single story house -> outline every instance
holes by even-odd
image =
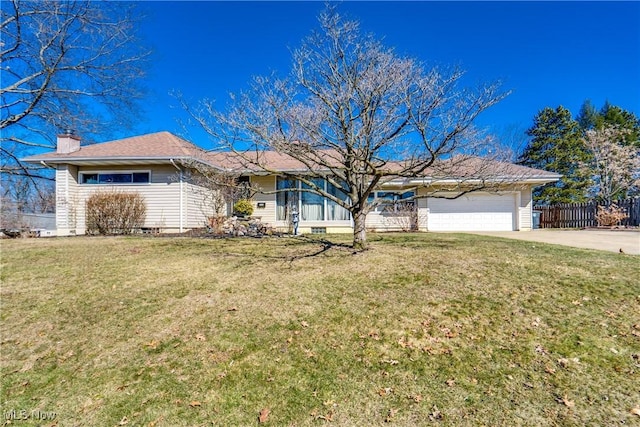
[[[198,162],[217,168],[230,170],[233,162],[231,153],[208,153],[193,144],[168,132],[159,132],[107,142],[82,146],[78,137],[68,134],[58,136],[57,151],[27,157],[23,160],[55,169],[56,189],[56,226],[58,235],[85,234],[85,201],[95,191],[116,188],[123,191],[135,191],[144,196],[147,207],[145,227],[170,232],[180,232],[205,226],[213,211],[209,202],[211,190],[199,185],[188,165]],[[508,164],[513,177],[494,190],[471,192],[452,199],[451,184],[459,184],[455,176],[435,181],[426,176],[413,179],[403,178],[387,182],[370,196],[370,200],[379,202],[379,206],[367,216],[367,228],[374,230],[395,230],[407,228],[407,214],[397,210],[403,199],[414,199],[413,228],[423,231],[469,231],[530,230],[532,226],[532,188],[559,180],[559,174]],[[290,210],[292,206],[299,214],[299,232],[351,232],[353,225],[349,212],[333,201],[309,192],[277,191],[282,188],[291,188],[292,183],[281,176],[243,170],[244,178],[264,190],[253,197],[254,215],[275,228],[288,229]],[[288,156],[273,152],[267,153],[271,168],[289,172],[302,169],[300,163]]]

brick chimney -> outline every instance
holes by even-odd
[[[67,154],[72,153],[80,149],[80,137],[74,135],[72,130],[66,130],[64,134],[59,134],[57,137],[57,147],[56,152],[60,154]]]

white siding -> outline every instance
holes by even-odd
[[[80,207],[78,201],[77,186],[77,167],[70,165],[58,165],[56,169],[56,224],[57,234],[63,236],[71,234],[76,234],[77,216]]]
[[[159,228],[166,231],[178,231],[180,227],[180,186],[177,171],[172,165],[167,166],[145,166],[137,168],[125,167],[108,167],[110,168],[86,167],[80,168],[79,173],[105,172],[114,171],[151,170],[151,182],[147,184],[135,184],[117,185],[99,184],[77,185],[77,204],[78,208],[77,227],[77,233],[82,234],[86,233],[85,212],[86,201],[90,195],[96,192],[113,190],[125,192],[137,192],[144,197],[147,209],[144,227]]]
[[[138,192],[145,198],[147,213],[144,226],[169,232],[206,226],[207,218],[214,212],[210,202],[210,191],[186,180],[181,185],[179,171],[173,165],[162,165],[131,167],[76,167],[69,165],[59,165],[56,171],[56,196],[57,200],[56,223],[58,234],[85,234],[85,206],[87,198],[96,191],[113,189],[126,192]],[[471,193],[453,201],[445,201],[428,196],[427,189],[418,189],[418,194],[424,197],[417,200],[418,208],[418,222],[420,231],[435,230],[460,231],[490,229],[530,230],[532,222],[531,187],[514,187],[500,193]],[[151,171],[151,182],[147,184],[105,185],[79,185],[79,173],[111,172],[109,171]],[[283,229],[289,227],[285,222],[276,220],[276,194],[257,193],[253,198],[254,214],[267,224]],[[409,217],[377,212],[371,212],[367,217],[367,229],[386,231],[407,229],[410,224]],[[351,221],[301,221],[299,228],[301,232],[309,232],[312,227],[325,227],[328,231],[349,231],[352,226]],[[251,176],[251,183],[265,192],[275,191],[276,176]],[[264,203],[264,208],[258,208],[258,203]]]
[[[208,218],[214,214],[213,200],[214,196],[214,191],[204,187],[189,182],[185,182],[183,187],[184,191],[184,218],[186,218],[184,225],[188,229],[205,227],[208,223]]]
[[[427,214],[428,210],[427,205],[427,198],[420,198],[417,200],[418,208],[418,227],[419,231],[427,231],[428,228],[427,223]],[[418,195],[421,196],[426,194],[426,189],[422,188],[417,191]]]
[[[269,194],[265,194],[257,193],[254,197],[252,201],[254,208],[253,216],[260,217],[262,222],[274,226],[276,225],[276,194],[273,193]],[[251,176],[251,185],[259,187],[263,191],[274,191],[275,187],[276,177],[272,175],[273,176]],[[257,203],[265,203],[265,208],[257,208]]]
[[[394,214],[378,212],[371,212],[367,215],[366,222],[366,228],[375,231],[409,231],[411,228],[411,218],[407,215]]]
[[[527,187],[520,192],[519,217],[519,230],[523,231],[527,231],[532,229],[532,187]]]

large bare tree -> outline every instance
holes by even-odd
[[[141,96],[139,80],[143,75],[148,52],[136,38],[140,14],[134,11],[131,3],[86,1],[30,1],[12,0],[1,3],[0,31],[2,39],[0,46],[1,78],[0,99],[1,169],[3,186],[12,185],[11,175],[25,177],[33,184],[42,179],[53,179],[51,174],[44,169],[22,163],[18,158],[38,150],[55,148],[55,135],[66,129],[74,129],[86,138],[99,133],[105,135],[107,128],[126,126],[135,115],[134,105]]]
[[[223,147],[230,149],[246,166],[301,181],[301,190],[316,193],[349,210],[354,222],[354,248],[366,247],[365,219],[374,206],[366,201],[374,189],[391,180],[424,176],[456,176],[468,178],[469,185],[461,186],[459,193],[485,187],[489,171],[485,163],[472,159],[471,155],[486,154],[487,140],[471,125],[477,116],[506,96],[497,83],[480,86],[472,90],[459,87],[464,73],[458,69],[428,68],[415,59],[399,55],[370,35],[361,33],[358,22],[345,19],[330,5],[319,17],[320,29],[312,33],[293,54],[293,71],[287,78],[255,77],[248,92],[232,97],[229,107],[220,111],[212,100],[203,100],[195,107],[184,105],[208,133]],[[294,158],[303,166],[301,171],[284,172],[273,167],[265,154],[274,151]],[[325,179],[330,185],[325,188],[317,178]]]

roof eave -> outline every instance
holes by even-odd
[[[412,185],[443,185],[469,183],[470,184],[478,184],[483,182],[494,183],[541,185],[558,181],[561,176],[531,177],[526,178],[520,177],[496,177],[485,179],[447,178],[443,179],[428,177],[407,180],[409,181],[403,179],[402,181]],[[392,182],[400,183],[400,180],[389,181]]]
[[[219,167],[206,161],[189,156],[139,156],[125,157],[119,156],[115,157],[56,157],[30,156],[20,160],[29,163],[40,164],[44,163],[52,165],[57,164],[68,164],[76,166],[89,166],[112,165],[129,165],[133,163],[138,164],[170,164],[174,161],[187,162],[191,162],[196,161],[218,169]]]

